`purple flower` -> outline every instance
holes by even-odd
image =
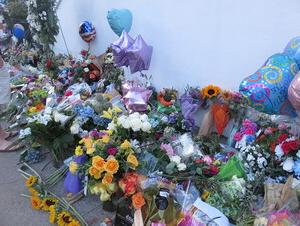
[[[160,147],[161,149],[165,151],[168,156],[173,156],[174,155],[174,151],[171,145],[170,144],[166,144],[162,143]]]
[[[90,136],[95,137],[99,136],[98,135],[98,134],[97,130],[93,130],[90,132]]]
[[[119,150],[115,147],[110,147],[112,148],[109,148],[106,150],[107,154],[112,155],[116,155],[118,151]]]
[[[242,139],[243,135],[241,132],[237,132],[236,134],[235,132],[234,139],[236,141],[240,141]]]

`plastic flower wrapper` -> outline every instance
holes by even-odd
[[[235,156],[234,156],[229,159],[229,160],[225,165],[221,166],[220,172],[217,174],[217,178],[218,178],[221,180],[227,181],[232,179],[233,176],[241,177],[245,177],[245,171],[243,166],[240,160]]]
[[[138,112],[143,112],[147,110],[148,103],[149,99],[152,94],[152,90],[149,89],[139,82],[137,81],[128,81],[128,80],[123,83],[122,87],[123,95],[123,99],[124,103],[129,111]]]

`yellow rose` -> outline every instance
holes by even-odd
[[[87,154],[90,155],[94,153],[95,152],[95,148],[91,147],[92,148],[87,148]]]
[[[120,148],[124,150],[132,148],[131,147],[131,143],[127,141],[129,140],[126,140],[121,144]]]
[[[106,135],[102,137],[102,142],[106,144],[109,143],[110,139],[111,138],[107,135]]]
[[[105,167],[105,171],[111,174],[113,174],[117,173],[117,172],[119,168],[119,164],[117,160],[113,158],[111,159],[110,159],[106,162]]]
[[[104,171],[105,161],[102,157],[98,156],[94,156],[92,159],[92,166],[94,167],[101,172],[103,172]]]
[[[139,164],[139,163],[135,155],[131,154],[130,153],[127,157],[127,163],[128,163],[134,168],[136,168]]]
[[[69,165],[69,171],[73,174],[75,174],[77,172],[78,168],[79,167],[77,163],[73,161],[71,161]]]
[[[113,175],[108,173],[106,173],[102,179],[102,183],[107,186],[108,185],[112,183],[113,179]]]

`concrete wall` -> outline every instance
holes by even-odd
[[[130,35],[134,37],[141,33],[146,42],[154,47],[153,56],[149,72],[153,77],[154,84],[159,87],[174,87],[182,89],[188,84],[202,86],[212,83],[228,88],[237,89],[241,80],[258,69],[268,56],[281,51],[292,37],[300,35],[300,0],[159,0],[63,0],[58,10],[60,21],[70,52],[76,55],[82,48],[87,48],[87,44],[81,40],[78,34],[78,26],[82,20],[88,20],[93,22],[97,31],[97,38],[91,45],[92,52],[99,54],[103,52],[110,43],[118,38],[110,28],[106,19],[107,11],[112,8],[126,8],[131,10],[133,14],[133,24]],[[56,51],[61,52],[67,52],[60,33],[57,39]]]

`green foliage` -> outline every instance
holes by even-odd
[[[23,25],[26,31],[28,28],[28,24],[26,20],[27,16],[27,8],[24,0],[8,0],[7,5],[8,14],[6,20],[6,22],[8,26],[8,28],[12,28],[14,24],[18,23]]]

